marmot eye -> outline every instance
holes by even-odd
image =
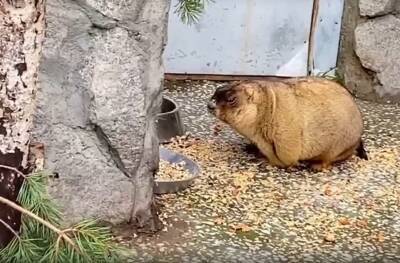
[[[236,101],[236,97],[231,97],[227,99],[227,102],[230,104],[234,104]]]

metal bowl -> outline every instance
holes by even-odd
[[[184,163],[184,167],[190,175],[188,178],[173,181],[155,180],[154,187],[154,193],[158,194],[175,193],[183,190],[187,188],[193,184],[194,179],[198,177],[200,173],[200,169],[198,165],[194,161],[190,159],[185,156],[167,149],[160,147],[159,151],[160,155],[160,159],[168,162],[172,164],[177,163]]]
[[[163,96],[161,107],[161,112],[157,116],[157,121],[156,119],[158,135],[160,143],[165,143],[169,141],[174,137],[184,135],[185,131],[183,123],[181,119],[178,105],[170,98]]]

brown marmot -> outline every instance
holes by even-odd
[[[245,81],[235,82],[216,89],[208,105],[209,111],[222,121],[228,124],[241,134],[257,145],[260,150],[268,159],[271,164],[279,167],[286,168],[298,165],[301,160],[311,162],[312,168],[319,171],[330,168],[332,163],[346,160],[355,154],[364,159],[368,159],[361,138],[363,131],[363,120],[359,109],[349,92],[342,86],[336,82],[321,78],[308,77],[274,81]]]

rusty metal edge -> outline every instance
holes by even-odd
[[[180,80],[199,80],[222,81],[230,81],[251,80],[280,80],[290,78],[292,77],[286,76],[269,76],[247,75],[231,75],[209,74],[185,74],[169,73],[165,73],[164,75],[164,79],[167,80],[173,81]]]

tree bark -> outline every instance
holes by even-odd
[[[44,35],[45,21],[45,0],[0,0],[0,164],[16,168],[26,175],[30,169],[28,158],[33,115],[35,108],[35,97],[37,89],[39,63]],[[24,178],[13,170],[0,168],[0,196],[15,202]],[[17,231],[19,231],[21,219],[21,213],[0,203],[0,219]],[[4,225],[0,223],[0,248],[7,245],[13,237],[13,233]]]

